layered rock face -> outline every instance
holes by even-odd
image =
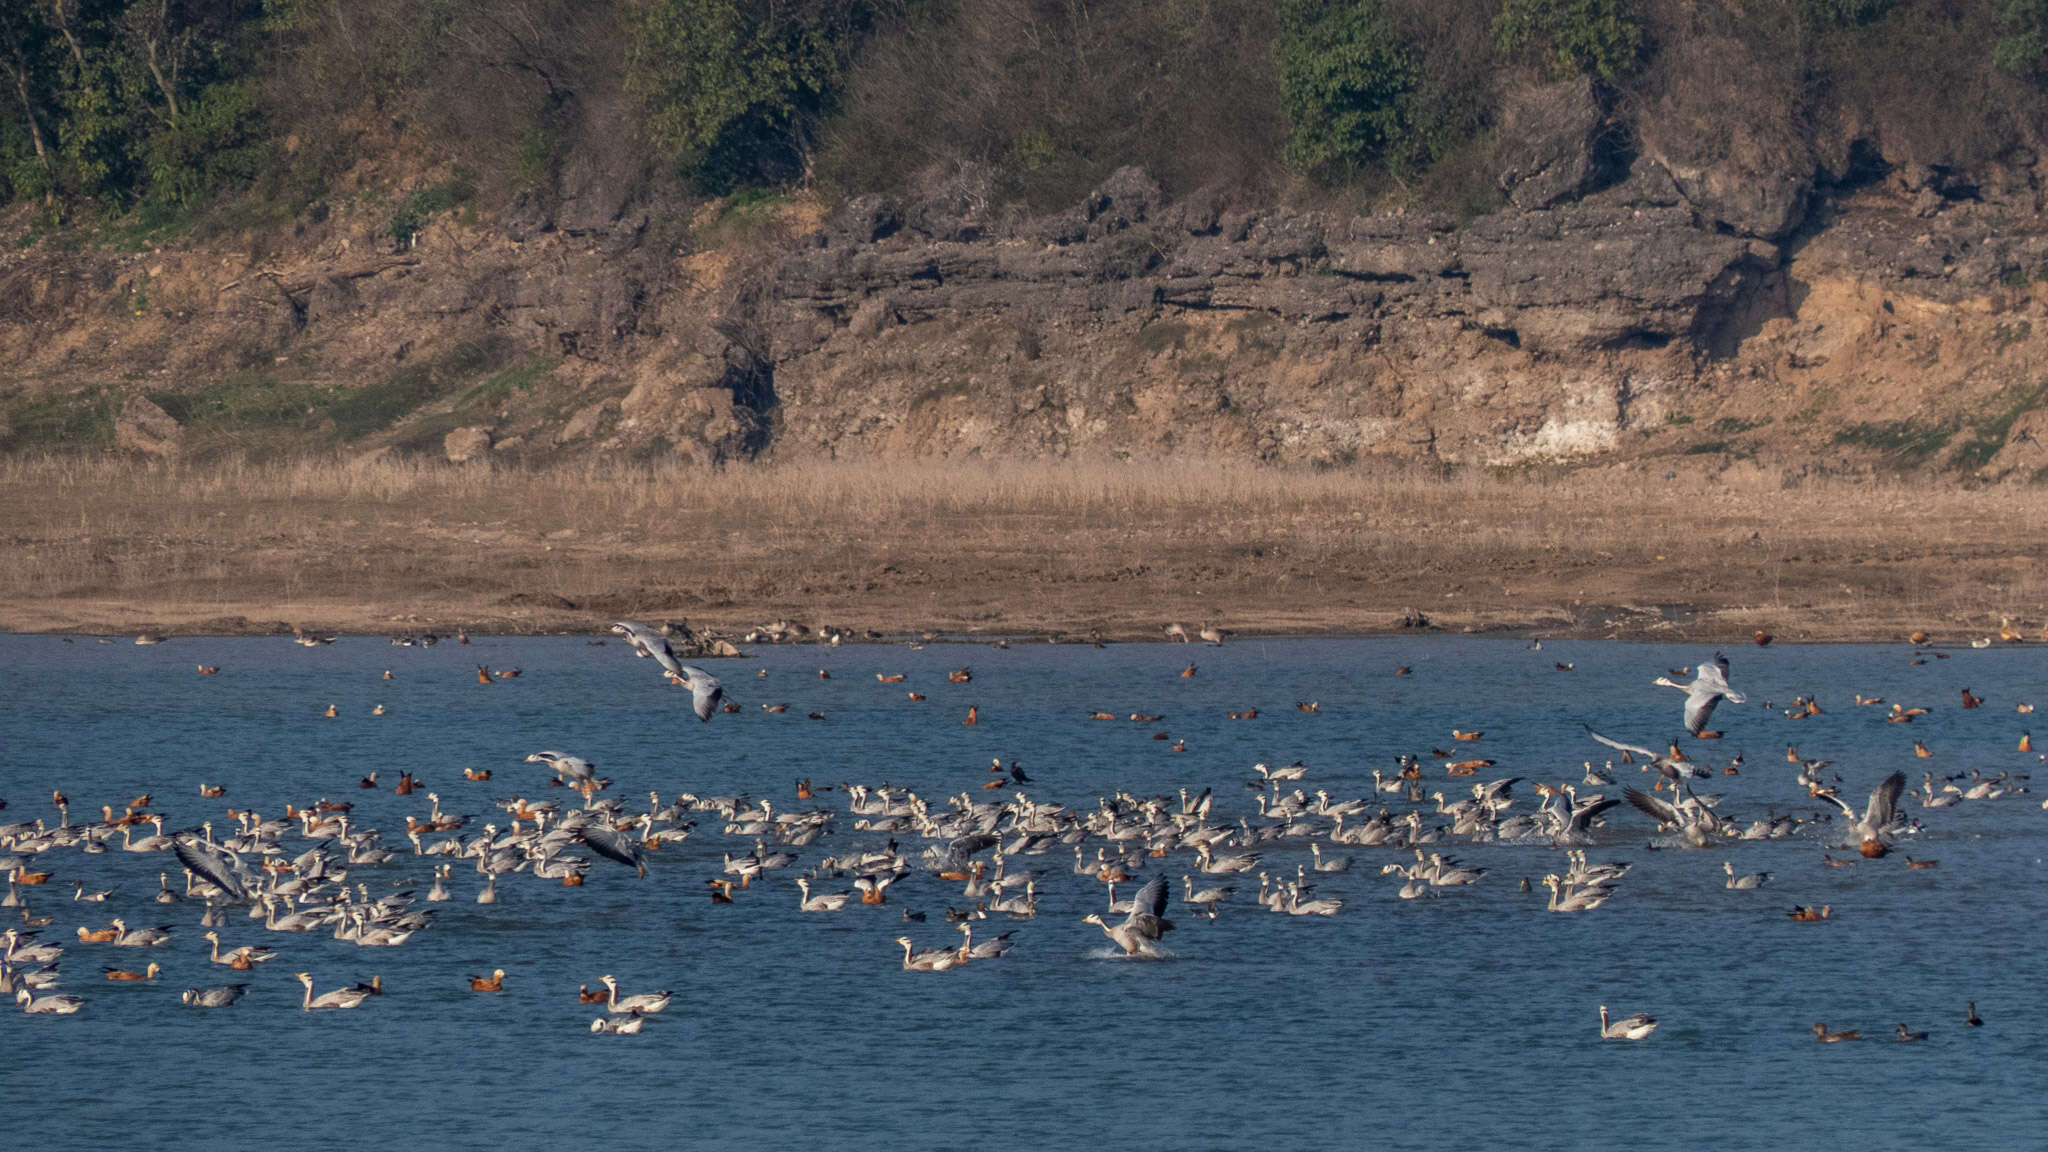
[[[0,389],[13,397],[98,386],[120,395],[120,445],[156,455],[180,451],[178,420],[139,395],[191,392],[238,373],[288,364],[341,388],[370,383],[453,348],[486,346],[549,359],[545,386],[439,394],[361,446],[422,450],[456,459],[548,460],[591,452],[700,460],[934,456],[1131,458],[1183,453],[1333,467],[1379,457],[1424,467],[1663,458],[1723,467],[1753,461],[1803,473],[1948,463],[1978,476],[2034,478],[2048,313],[2048,246],[2031,177],[2014,178],[1996,201],[1879,183],[1854,192],[1743,186],[1726,162],[1615,158],[1603,151],[1601,114],[1584,85],[1535,93],[1516,114],[1533,142],[1501,170],[1510,208],[1465,222],[1429,213],[1367,217],[1238,208],[1200,195],[1169,201],[1141,171],[1121,170],[1072,210],[1037,219],[988,221],[950,205],[861,198],[750,244],[720,244],[623,210],[570,231],[431,230],[401,253],[343,241],[271,262],[196,250],[131,257],[34,249],[0,258]]]

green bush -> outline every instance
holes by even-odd
[[[869,18],[866,4],[827,0],[772,3],[765,0],[647,0],[634,17],[627,54],[627,88],[647,107],[651,137],[661,153],[675,160],[680,172],[703,190],[720,195],[742,181],[799,176],[807,163],[816,122],[831,108],[843,83],[853,39]]]
[[[2008,0],[1999,15],[1999,26],[2003,34],[1994,42],[1992,55],[1996,66],[2008,72],[2028,79],[2048,88],[2048,0]]]
[[[1504,53],[1534,52],[1550,57],[1554,75],[1561,80],[1582,73],[1610,83],[1633,73],[1640,64],[1645,39],[1641,25],[1635,18],[1633,0],[1507,0],[1493,25],[1497,43]]]
[[[1342,183],[1407,143],[1411,126],[1409,101],[1418,84],[1416,68],[1380,0],[1284,0],[1279,10],[1279,38],[1276,46],[1282,107],[1292,130],[1284,152],[1289,166],[1327,183]]]

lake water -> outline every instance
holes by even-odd
[[[1379,865],[1411,858],[1388,848],[1339,847],[1352,869],[1316,878],[1347,905],[1333,918],[1275,916],[1249,902],[1253,879],[1214,922],[1186,913],[1178,898],[1192,855],[1143,862],[1175,878],[1169,961],[1124,960],[1082,915],[1102,909],[1103,885],[1073,873],[1070,847],[1011,864],[1048,869],[1035,922],[984,921],[984,935],[1016,929],[1010,955],[938,974],[900,971],[899,934],[926,948],[959,943],[941,911],[967,905],[959,885],[914,868],[881,906],[801,914],[792,877],[821,858],[885,839],[857,831],[836,788],[813,803],[841,811],[829,836],[722,907],[707,898],[723,854],[749,848],[706,812],[688,842],[650,854],[648,877],[598,858],[584,888],[512,874],[484,907],[473,862],[460,860],[435,924],[396,950],[275,932],[235,910],[221,938],[282,953],[250,974],[207,964],[198,904],[151,901],[171,854],[47,852],[48,885],[25,890],[84,1013],[0,1021],[0,1112],[26,1149],[137,1146],[951,1148],[1525,1147],[2038,1147],[2047,1128],[2043,924],[2048,908],[2048,791],[1905,812],[1925,825],[1889,859],[1827,869],[1819,834],[1698,851],[1650,850],[1652,822],[1626,805],[1609,813],[1590,856],[1635,864],[1604,908],[1563,916],[1517,886],[1566,865],[1548,846],[1452,843],[1437,848],[1491,872],[1476,885],[1406,902]],[[552,748],[592,759],[626,801],[742,792],[797,810],[793,780],[904,785],[939,806],[962,790],[985,802],[990,759],[1020,762],[1032,800],[1090,808],[1101,795],[1215,789],[1217,818],[1258,820],[1251,765],[1301,760],[1334,801],[1373,795],[1370,771],[1421,754],[1430,789],[1465,794],[1430,749],[1495,759],[1476,779],[1518,775],[1516,812],[1535,808],[1534,781],[1571,782],[1610,756],[1582,727],[1660,747],[1679,732],[1681,696],[1649,682],[1712,648],[1463,638],[1237,639],[1226,645],[766,647],[711,666],[744,709],[706,724],[620,640],[486,638],[416,649],[365,636],[310,650],[276,638],[180,638],[156,647],[0,635],[0,823],[55,817],[50,790],[68,792],[74,821],[147,792],[172,829],[334,797],[404,851],[403,818],[429,805],[387,790],[407,770],[480,827],[510,795],[578,802],[525,755]],[[1716,712],[1717,743],[1684,742],[1699,757],[1746,756],[1741,773],[1704,782],[1733,816],[1816,812],[1784,750],[1833,759],[1856,808],[1885,774],[2034,772],[2016,703],[2048,704],[2048,647],[1959,648],[1915,667],[1905,645],[1732,648],[1733,682],[1751,701]],[[595,1036],[575,990],[611,972],[624,992],[674,989],[676,1002],[637,1036]],[[326,989],[380,975],[388,993],[351,1012],[301,1013],[300,969]],[[78,944],[74,929],[114,917],[177,929],[160,950]],[[352,870],[374,895],[430,885],[426,858]],[[1660,1018],[1647,1041],[1601,1042],[1596,1006]],[[250,982],[242,1003],[206,1013],[180,1006],[183,987]],[[1933,709],[1913,724],[1890,724],[1855,693]],[[1776,877],[1757,893],[1724,890],[1722,860]],[[108,984],[99,969],[164,964],[157,984]],[[1306,842],[1264,847],[1267,868],[1292,876]],[[1815,1044],[1815,1021],[1864,1031],[1862,1044]],[[471,993],[464,976],[506,970],[503,994]],[[1787,909],[1825,902],[1833,920],[1796,925]],[[106,904],[73,903],[72,883],[117,890]],[[1798,693],[1818,693],[1821,716],[1783,717]],[[1921,1046],[1891,1042],[1898,1021],[1933,1033]],[[1090,720],[1094,712],[1162,714],[1155,724]],[[1655,778],[1623,765],[1608,795]],[[475,665],[523,674],[484,686]],[[1986,1026],[1961,1026],[1972,999]]]

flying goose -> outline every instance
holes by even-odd
[[[1717,704],[1723,699],[1739,704],[1746,702],[1746,697],[1730,689],[1728,681],[1729,663],[1724,654],[1716,653],[1712,662],[1701,662],[1697,667],[1694,681],[1683,684],[1662,676],[1656,678],[1652,684],[1680,689],[1688,693],[1684,708],[1684,720],[1687,731],[1695,737],[1704,737],[1707,724]]]

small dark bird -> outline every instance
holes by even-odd
[[[1897,1042],[1906,1043],[1924,1041],[1929,1034],[1924,1031],[1911,1033],[1901,1021],[1897,1026]]]
[[[1013,760],[1009,766],[1009,773],[1012,780],[1017,783],[1029,783],[1029,779],[1020,767],[1017,761]]]
[[[1974,1005],[1974,1001],[1968,1002],[1965,1024],[1970,1027],[1982,1027],[1983,1021],[1978,1015]]]

